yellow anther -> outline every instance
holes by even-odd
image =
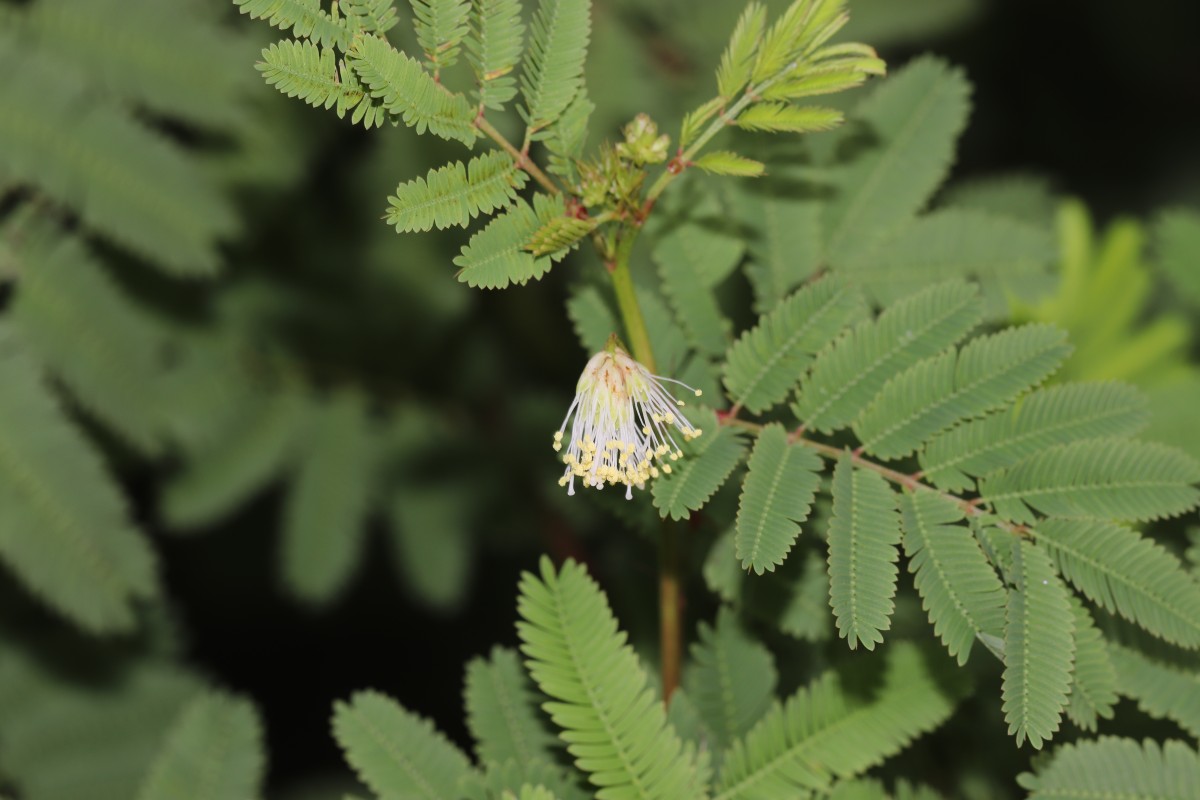
[[[698,389],[694,390],[694,394],[697,398],[702,396],[702,390]]]
[[[644,425],[642,429],[643,434],[649,435],[651,433],[651,429],[649,425]]]
[[[664,464],[662,467],[662,472],[668,475],[672,473],[672,467],[668,464]]]

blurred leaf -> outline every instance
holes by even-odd
[[[424,485],[417,487],[397,487],[388,506],[391,536],[397,556],[397,563],[406,587],[428,606],[446,611],[456,610],[464,602],[468,591],[473,551],[469,525],[471,489],[465,485],[452,483],[440,485]]]

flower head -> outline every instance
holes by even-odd
[[[626,486],[626,499],[631,498],[633,486],[642,489],[648,480],[671,472],[671,462],[683,456],[674,435],[677,431],[685,441],[698,437],[703,431],[692,426],[679,410],[684,404],[664,388],[663,382],[677,383],[698,396],[702,393],[677,381],[654,375],[622,349],[613,344],[590,359],[579,380],[575,397],[560,428],[554,435],[554,449],[561,452],[568,423],[572,425],[562,458],[566,466],[560,485],[568,486],[568,494],[574,494],[575,478],[582,479],[584,485],[602,489],[606,484]]]

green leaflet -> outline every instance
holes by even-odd
[[[1053,219],[1057,202],[1048,179],[1043,176],[1031,173],[1011,172],[1003,174],[982,176],[948,184],[939,194],[940,205],[949,208],[969,209],[1045,227]]]
[[[788,577],[788,583],[783,593],[785,599],[777,619],[779,630],[793,637],[813,642],[823,642],[831,638],[832,631],[831,620],[828,613],[829,581],[825,560],[818,552],[810,551],[806,556],[801,568]]]
[[[461,501],[470,491],[468,486],[452,482],[412,485],[405,482],[396,486],[387,505],[391,538],[405,589],[426,605],[444,612],[454,611],[460,608],[470,588],[471,564],[474,547],[471,538],[469,508]]]
[[[1074,635],[1076,648],[1071,690],[1068,697],[1067,715],[1081,729],[1094,732],[1099,719],[1111,719],[1117,700],[1117,675],[1108,647],[1090,614],[1078,597],[1072,594],[1069,598],[1075,622]]]
[[[594,220],[577,218],[568,216],[555,216],[544,223],[532,236],[525,247],[535,256],[551,255],[555,260],[562,258],[568,250],[575,247],[597,227],[598,223]]]
[[[465,800],[492,800],[512,796],[506,793],[519,792],[525,785],[540,785],[552,791],[555,800],[586,800],[591,796],[579,788],[575,773],[555,763],[537,760],[520,762],[511,759],[500,763],[492,762],[485,764],[483,773],[471,772],[460,781],[458,796]]]
[[[394,4],[395,0],[341,0],[340,9],[346,16],[356,18],[357,24],[365,31],[384,35],[397,23],[397,16]]]
[[[624,634],[620,632],[604,595],[582,567],[570,559],[557,571],[546,556],[540,561],[540,578],[525,572],[520,583],[518,632],[531,676],[552,701],[545,705],[577,765],[598,788],[598,799],[634,797],[650,800],[704,799],[705,769],[690,746],[685,746],[667,722],[662,703],[647,683],[647,678]]]
[[[1169,741],[1161,745],[1151,740],[1139,743],[1135,740],[1107,736],[1065,745],[1057,749],[1049,761],[1040,763],[1036,773],[1024,773],[1018,777],[1018,784],[1031,791],[1028,800],[1072,800],[1083,797],[1135,797],[1141,800],[1186,800],[1200,795],[1200,757],[1195,750],[1178,741]]]
[[[1155,717],[1172,720],[1193,737],[1200,740],[1200,670],[1193,669],[1188,671],[1151,657],[1132,648],[1110,643],[1108,647],[1116,674],[1117,689],[1122,695],[1134,699],[1143,712]]]
[[[582,347],[589,356],[602,350],[610,335],[619,329],[619,325],[609,303],[599,288],[589,285],[574,287],[567,301],[566,310]]]
[[[752,106],[738,116],[736,123],[738,127],[749,131],[768,132],[784,132],[798,134],[831,130],[844,122],[844,115],[839,110],[813,106],[799,107],[777,102],[764,102]]]
[[[468,759],[425,719],[406,710],[389,697],[374,691],[354,693],[349,702],[335,701],[332,724],[334,736],[357,775],[376,794],[385,797],[419,797],[431,800],[452,800],[458,797],[457,787],[460,780],[474,773]]]
[[[1056,369],[1070,352],[1065,332],[1048,325],[1027,325],[973,340],[957,352],[952,351],[918,363],[890,380],[853,426],[866,451],[885,459],[898,458],[911,454],[934,434],[941,432],[960,420],[976,416],[1004,405],[1024,390],[1039,383]]]
[[[896,589],[898,550],[901,534],[895,495],[884,479],[876,473],[855,468],[848,454],[843,454],[835,467],[832,479],[833,514],[829,528],[829,548],[830,604],[837,621],[839,634],[855,650],[860,643],[869,651],[883,640],[882,632],[890,627]]]
[[[0,85],[0,172],[35,187],[50,199],[77,212],[86,227],[145,258],[162,270],[172,275],[206,276],[218,272],[221,261],[217,245],[238,228],[230,199],[184,150],[117,106],[92,102],[86,115],[77,112],[85,101],[86,87],[43,57],[0,43],[0,69],[21,73],[22,79]]]
[[[409,0],[413,11],[413,19],[418,41],[435,75],[442,69],[452,66],[456,61],[463,40],[468,34],[467,18],[471,10],[471,0]]]
[[[763,163],[737,154],[729,151],[712,151],[701,156],[696,159],[693,166],[709,174],[726,176],[743,177],[759,177],[765,173],[767,167]]]
[[[754,413],[761,413],[784,399],[799,381],[816,353],[823,349],[847,324],[866,315],[867,311],[859,292],[852,287],[826,279],[801,289],[760,320],[758,325],[741,336],[729,350],[726,359],[724,382],[731,400]]]
[[[757,313],[770,312],[794,289],[810,278],[818,267],[819,249],[819,221],[820,205],[811,198],[790,196],[782,191],[771,191],[769,186],[743,183],[738,186],[731,210],[738,215],[739,222],[755,234],[748,242],[749,262],[744,272],[754,288],[755,298],[754,308]]]
[[[464,96],[445,93],[417,61],[393,48],[385,39],[359,35],[346,57],[362,82],[382,104],[420,134],[428,131],[442,138],[461,141],[468,146],[472,146],[478,135],[474,126],[475,112]]]
[[[799,524],[807,520],[819,484],[823,463],[813,450],[803,446],[790,444],[785,430],[779,424],[770,424],[759,435],[749,460],[747,473],[739,503],[736,532],[736,556],[743,569],[751,570],[760,575],[765,571],[772,571],[783,562],[801,531]]]
[[[511,74],[523,50],[524,25],[521,19],[521,0],[475,0],[471,4],[470,35],[466,38],[467,59],[473,70],[477,81],[479,102],[486,108],[500,110],[516,95],[516,80]]]
[[[366,92],[359,83],[353,70],[344,66],[340,68],[332,49],[318,47],[311,42],[286,40],[270,45],[262,51],[262,61],[256,65],[267,83],[289,97],[295,97],[314,107],[335,108],[340,119],[351,111],[351,122],[369,128],[381,126],[388,118],[387,110]]]
[[[458,279],[475,288],[493,289],[504,288],[513,283],[524,285],[531,279],[541,279],[553,265],[552,256],[536,257],[525,249],[534,234],[551,219],[564,213],[561,199],[537,194],[532,207],[520,198],[504,213],[496,217],[482,230],[475,234],[453,262],[460,268]]]
[[[169,339],[169,328],[124,293],[78,238],[55,231],[58,237],[51,245],[24,247],[19,258],[24,267],[11,310],[13,322],[36,355],[68,386],[74,399],[141,452],[156,455],[162,447],[164,421],[157,412],[155,394],[162,369],[161,354]]]
[[[726,606],[721,606],[714,627],[701,623],[699,627],[699,638],[691,647],[691,661],[684,675],[684,686],[704,725],[715,737],[714,746],[719,752],[749,731],[764,715],[773,702],[777,676],[772,655],[763,645],[753,639],[741,626],[734,612]]]
[[[48,392],[34,363],[10,329],[0,326],[0,418],[11,422],[0,427],[0,555],[22,584],[56,611],[91,633],[127,632],[135,627],[134,602],[158,594],[155,556],[142,534],[131,524],[121,493],[87,439],[62,413],[55,398]]]
[[[837,267],[874,245],[877,237],[911,218],[922,208],[943,180],[953,160],[955,144],[969,114],[969,85],[962,72],[933,57],[922,57],[910,63],[876,87],[850,116],[871,128],[881,145],[865,148],[848,164],[831,171],[831,178],[840,192],[826,207],[824,220],[827,263]]]
[[[1200,493],[1192,484],[1200,482],[1200,464],[1183,452],[1168,446],[1138,441],[1089,440],[1048,448],[1012,466],[984,478],[980,485],[981,493],[1000,515],[1016,522],[1029,523],[1035,521],[1030,509],[1052,516],[1091,518],[1105,517],[1126,520],[1150,520],[1176,516],[1194,508],[1200,500]]]
[[[1101,520],[1050,519],[1039,522],[1034,531],[1037,541],[1053,558],[1061,574],[1091,600],[1107,610],[1116,612],[1155,635],[1179,646],[1200,649],[1200,585],[1193,581],[1175,556],[1155,542],[1128,528]]]
[[[582,84],[584,67],[591,28],[591,0],[539,0],[531,22],[528,49],[523,62],[520,83],[524,104],[518,111],[530,129],[544,128],[555,121],[569,105]]]
[[[260,793],[265,769],[261,725],[253,705],[245,700],[209,691],[190,702],[166,736],[162,749],[153,763],[138,795],[138,800],[161,800],[186,797],[190,800],[222,800],[257,797]]]
[[[924,358],[935,355],[956,342],[978,324],[983,310],[976,289],[968,284],[955,282],[931,287],[887,308],[876,320],[862,322],[816,359],[809,378],[801,384],[792,410],[809,429],[831,432],[850,425],[875,397],[890,378]]]
[[[284,582],[296,596],[314,603],[327,603],[345,587],[362,557],[369,500],[372,490],[374,466],[374,433],[364,396],[358,391],[344,390],[325,401],[307,417],[308,431],[283,508],[281,553]]]
[[[553,763],[555,739],[546,726],[538,706],[538,695],[524,671],[517,653],[509,648],[493,647],[489,658],[477,657],[467,664],[465,698],[468,726],[476,743],[476,755],[480,762],[500,764],[510,760],[520,765],[538,761]]]
[[[652,482],[653,503],[663,518],[679,520],[688,518],[692,513],[702,508],[727,479],[744,455],[745,445],[740,435],[732,428],[719,425],[712,411],[698,409],[686,413],[692,424],[703,432],[699,437],[681,445],[684,456],[679,461],[664,463],[662,475]]]
[[[701,571],[708,589],[726,602],[735,603],[740,599],[745,575],[738,562],[735,552],[735,531],[731,529],[721,534],[713,543],[706,557]],[[820,610],[824,611],[824,593]]]
[[[743,255],[744,247],[740,239],[725,230],[694,222],[684,222],[659,235],[653,249],[653,258],[658,266],[664,292],[691,341],[701,352],[715,356],[724,353],[728,345],[730,324],[721,311],[713,289],[722,282],[735,270]]]
[[[307,419],[308,403],[296,386],[282,386],[261,395],[253,394],[234,410],[233,423],[220,430],[217,438],[210,443],[198,443],[193,447],[186,467],[165,487],[162,498],[163,515],[172,527],[180,531],[198,530],[221,520],[280,475],[300,439]]]
[[[873,247],[847,257],[842,274],[863,284],[871,296],[885,305],[933,283],[958,278],[972,278],[981,282],[989,299],[989,317],[1008,317],[1008,295],[1016,293],[1032,277],[1042,273],[1056,256],[1055,243],[1049,231],[1040,226],[977,210],[951,207],[936,210],[894,230],[881,238]]]
[[[962,510],[943,496],[926,490],[915,493],[904,493],[900,499],[905,552],[908,558],[908,567],[935,632],[961,666],[967,662],[975,639],[983,635],[1002,637],[1007,592],[969,529],[960,524],[964,518]]]
[[[1161,266],[1181,295],[1195,308],[1200,308],[1200,272],[1195,268],[1200,261],[1200,213],[1180,209],[1164,213],[1158,221],[1154,232]]]
[[[583,155],[589,131],[590,117],[596,106],[588,99],[585,86],[581,86],[574,99],[556,122],[547,130],[544,143],[549,153],[547,170],[552,174],[561,176],[569,183],[573,184],[578,182],[576,163]]]
[[[1009,594],[1005,635],[1005,666],[1002,691],[1005,719],[1019,747],[1027,738],[1034,749],[1039,749],[1058,730],[1062,713],[1067,703],[1075,652],[1074,619],[1067,588],[1061,583],[1047,554],[1028,540],[1015,540],[1013,546],[1015,588]]]
[[[247,15],[252,19],[264,19],[270,24],[284,31],[291,30],[295,36],[312,40],[324,47],[335,47],[344,52],[350,47],[351,41],[358,29],[356,24],[357,18],[345,17],[335,22],[328,12],[320,8],[320,0],[234,0],[241,13]]]
[[[748,4],[739,17],[728,45],[722,56],[717,73],[718,92],[721,97],[727,101],[733,98],[749,82],[755,54],[764,31],[766,20],[766,9],[760,2],[754,1]]]
[[[419,178],[400,184],[394,196],[390,197],[386,219],[398,232],[427,231],[434,227],[442,229],[452,226],[466,227],[476,216],[508,205],[527,181],[527,174],[520,170],[509,155],[498,149],[473,158],[465,167],[461,162],[454,162],[438,169],[430,170],[424,179]]]
[[[980,476],[1012,465],[1051,446],[1082,439],[1131,436],[1144,426],[1148,416],[1147,399],[1139,390],[1125,384],[1111,382],[1060,385],[1031,392],[1014,407],[1002,409],[982,419],[965,423],[933,438],[920,453],[920,462],[926,479],[948,490],[959,491],[975,487],[971,476]]]
[[[953,712],[955,696],[934,678],[919,650],[908,642],[897,642],[885,650],[882,658],[857,664],[875,670],[881,660],[885,663],[882,681],[863,680],[863,685],[876,687],[867,694],[853,690],[864,676],[851,669],[844,673],[831,671],[799,691],[782,706],[775,706],[756,727],[724,755],[716,800],[776,800],[783,797],[806,796],[806,790],[826,790],[835,779],[857,776],[907,746],[912,740],[942,723]]]

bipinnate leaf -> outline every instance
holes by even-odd
[[[709,174],[741,177],[758,177],[764,174],[766,168],[763,163],[737,154],[729,151],[712,151],[696,159],[693,165]]]
[[[132,524],[119,490],[92,445],[62,411],[24,346],[8,326],[0,326],[0,418],[10,422],[0,426],[0,557],[20,582],[57,612],[91,633],[127,632],[135,627],[134,602],[154,597],[158,590],[155,557],[145,538]]]
[[[314,107],[335,108],[340,119],[350,112],[353,124],[361,123],[367,128],[382,126],[387,118],[386,109],[372,99],[359,83],[355,74],[348,66],[340,70],[333,49],[321,48],[309,41],[286,40],[270,45],[262,51],[262,61],[256,65],[267,83],[289,97],[295,97]]]
[[[1077,596],[1070,594],[1069,599],[1075,622],[1074,637],[1076,648],[1072,683],[1065,713],[1081,729],[1094,732],[1099,719],[1111,719],[1117,700],[1117,674],[1108,648],[1090,613]]]
[[[520,83],[524,103],[519,112],[530,129],[541,129],[554,122],[569,105],[582,84],[584,67],[591,28],[591,0],[539,0],[530,25],[530,37],[522,68]]]
[[[726,359],[724,382],[731,401],[758,414],[784,400],[800,380],[816,353],[822,350],[849,323],[868,314],[858,289],[827,278],[796,291],[769,314],[761,318],[756,326],[742,335],[729,350]]]
[[[967,422],[933,438],[919,453],[925,479],[951,491],[975,488],[973,478],[1008,467],[1051,446],[1089,438],[1118,438],[1132,435],[1145,425],[1148,415],[1147,397],[1136,388],[1122,383],[1097,383],[1064,384],[1031,392],[1016,405],[1002,409],[981,419]]]
[[[309,418],[310,433],[299,456],[295,476],[284,504],[282,532],[282,571],[287,586],[300,598],[316,603],[329,602],[348,582],[362,558],[374,466],[374,440],[365,397],[358,390],[345,389],[330,397]]]
[[[681,445],[684,456],[679,461],[664,461],[660,468],[664,473],[652,483],[653,500],[662,517],[678,520],[688,518],[691,513],[702,508],[727,479],[744,455],[745,445],[740,435],[733,428],[719,425],[712,411],[685,411],[691,423],[702,431],[700,436]]]
[[[475,288],[494,289],[505,288],[512,284],[523,285],[532,279],[541,279],[554,264],[550,256],[536,257],[526,249],[536,232],[553,219],[563,215],[563,205],[560,199],[538,193],[532,206],[520,198],[505,212],[496,217],[482,230],[475,234],[454,260],[454,264],[460,268],[458,279]]]
[[[1045,449],[1009,467],[985,477],[980,484],[980,492],[1000,516],[1021,523],[1034,522],[1033,510],[1052,516],[1079,518],[1113,518],[1123,520],[1152,520],[1177,516],[1195,508],[1200,499],[1200,492],[1194,484],[1200,482],[1200,463],[1182,451],[1169,446],[1148,442],[1101,439],[1081,441]]]
[[[153,763],[137,796],[138,800],[227,800],[231,798],[252,798],[260,796],[265,767],[261,726],[253,705],[247,700],[209,691],[194,700],[184,710],[165,738],[162,748]]]
[[[474,127],[475,111],[463,95],[447,93],[422,67],[419,62],[398,51],[385,40],[372,36],[358,35],[346,57],[361,81],[382,104],[420,134],[428,131],[442,138],[461,141],[470,147],[479,135]]]
[[[808,428],[829,432],[848,426],[868,406],[889,379],[923,359],[935,355],[956,342],[979,323],[983,312],[977,289],[963,281],[936,285],[902,300],[884,310],[877,319],[862,322],[816,359],[809,378],[801,384],[793,410]]]
[[[526,247],[534,256],[549,256],[556,261],[562,258],[572,248],[596,229],[598,223],[590,219],[581,219],[571,216],[556,216],[544,223],[532,236]]]
[[[240,12],[247,15],[252,19],[264,19],[271,25],[285,31],[290,30],[296,37],[313,40],[317,44],[324,47],[335,47],[343,51],[347,50],[357,29],[356,18],[344,17],[336,22],[331,15],[320,7],[320,0],[234,0]]]
[[[968,117],[970,87],[962,72],[935,58],[926,56],[913,61],[874,88],[850,116],[870,129],[877,144],[861,148],[853,159],[832,171],[830,177],[839,193],[827,206],[825,216],[826,261],[837,267],[857,253],[871,248],[876,238],[912,217],[923,207],[945,177],[954,157],[956,141]]]
[[[957,352],[951,351],[916,364],[887,383],[853,426],[866,451],[884,459],[909,456],[933,435],[949,428],[957,421],[974,417],[1005,405],[1024,390],[1039,383],[1056,369],[1071,351],[1064,331],[1050,325],[1027,325],[973,340]]]
[[[406,710],[389,697],[374,691],[362,691],[354,694],[349,701],[335,701],[332,722],[333,733],[347,760],[363,783],[380,797],[417,798],[424,800],[457,800],[459,780],[474,773],[468,759],[427,720]]]
[[[895,595],[901,533],[896,496],[880,474],[855,467],[848,453],[837,461],[832,478],[833,515],[830,523],[828,564],[830,580],[830,604],[837,622],[839,634],[853,650],[861,643],[868,651],[884,640],[882,633],[890,627]]]
[[[772,571],[785,560],[801,530],[800,524],[807,520],[820,480],[823,463],[811,448],[789,442],[787,432],[777,423],[765,427],[759,435],[749,460],[747,473],[739,503],[736,530],[736,557],[741,563],[742,569],[751,570],[760,575],[765,571]]]
[[[511,157],[502,151],[494,150],[471,159],[467,166],[458,161],[429,171],[427,176],[400,184],[395,195],[389,198],[389,209],[385,218],[398,232],[427,231],[434,227],[442,229],[452,226],[465,227],[481,213],[489,213],[510,203],[526,182],[527,174],[519,169]]]
[[[1195,739],[1200,739],[1200,669],[1186,669],[1150,656],[1136,649],[1109,642],[1107,648],[1116,671],[1116,682],[1119,693],[1134,700],[1140,710],[1153,717],[1172,720]]]
[[[1005,635],[1005,666],[1002,691],[1005,719],[1019,747],[1027,738],[1033,749],[1039,749],[1058,729],[1071,684],[1075,650],[1074,635],[1074,617],[1070,604],[1068,591],[1054,571],[1050,558],[1043,550],[1028,540],[1018,540],[1013,542],[1014,577],[1017,585],[1009,594]]]
[[[516,95],[516,80],[511,74],[520,57],[523,47],[524,25],[521,18],[521,0],[475,0],[471,3],[470,36],[466,39],[467,60],[473,69],[478,87],[479,102],[486,108],[500,110]]]
[[[690,647],[691,661],[684,675],[684,686],[705,727],[715,738],[714,746],[721,751],[749,731],[767,711],[773,701],[777,675],[772,655],[764,646],[750,637],[729,607],[721,606],[714,626],[700,623],[698,640]]]
[[[1063,745],[1054,752],[1050,760],[1039,764],[1035,773],[1022,773],[1017,782],[1030,792],[1027,800],[1075,800],[1079,798],[1136,798],[1140,800],[1186,800],[1200,795],[1200,757],[1194,749],[1178,741],[1168,741],[1161,745],[1148,739],[1139,744],[1136,740],[1106,736]]]
[[[397,24],[397,12],[394,4],[396,0],[342,0],[340,4],[341,11],[348,17],[353,17],[364,31],[384,35]]]
[[[501,764],[509,760],[522,764],[540,760],[553,763],[555,738],[549,730],[538,706],[539,698],[523,668],[517,653],[509,648],[493,647],[489,657],[476,657],[467,666],[464,692],[468,727],[476,743],[476,754],[480,762]]]
[[[900,499],[905,552],[908,558],[908,567],[935,632],[960,666],[966,663],[976,638],[982,635],[1003,637],[1007,593],[998,576],[968,528],[961,524],[964,519],[963,510],[947,497],[928,491],[903,494]]]
[[[452,66],[456,62],[463,40],[468,34],[467,18],[473,4],[468,0],[409,0],[413,11],[413,21],[418,41],[435,75],[442,69]]]
[[[712,225],[688,222],[675,226],[659,236],[651,255],[658,266],[663,290],[692,345],[701,352],[715,356],[725,352],[729,345],[731,324],[722,311],[714,288],[724,281],[737,267],[744,253],[744,245],[740,238],[729,231]]]
[[[815,790],[828,790],[835,780],[856,776],[901,750],[917,737],[939,726],[954,710],[957,688],[939,681],[927,663],[925,656],[911,643],[897,642],[886,649],[881,659],[867,662],[872,670],[883,660],[883,681],[874,681],[852,669],[831,671],[791,696],[783,706],[776,705],[749,733],[726,752],[717,784],[716,800],[776,800],[783,797],[805,797]]]
[[[524,573],[520,583],[518,632],[531,676],[550,700],[544,707],[558,726],[577,767],[588,775],[599,799],[630,798],[650,800],[705,797],[706,770],[691,747],[686,747],[668,723],[663,706],[611,612],[604,594],[581,566],[570,559],[557,570],[546,556],[540,562],[540,576]]]
[[[1036,525],[1034,533],[1040,546],[1050,554],[1062,576],[1098,605],[1131,621],[1158,637],[1182,647],[1200,649],[1200,587],[1186,572],[1177,557],[1154,541],[1129,528],[1101,520],[1047,519]]]

